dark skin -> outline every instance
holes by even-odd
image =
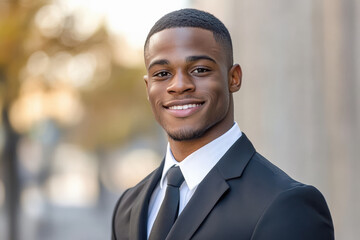
[[[155,34],[151,37],[145,51],[145,63],[147,70],[147,74],[144,78],[148,96],[155,118],[167,133],[171,150],[176,160],[180,162],[193,152],[225,133],[234,125],[234,107],[232,94],[240,89],[242,73],[239,64],[231,65],[228,55],[224,47],[214,39],[212,32],[204,29],[186,27],[166,29]]]

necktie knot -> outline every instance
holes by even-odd
[[[173,166],[168,170],[167,177],[167,185],[169,185],[178,188],[180,187],[184,180],[184,178],[180,169],[178,166]]]

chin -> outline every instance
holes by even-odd
[[[185,141],[194,140],[199,138],[203,136],[206,131],[206,129],[201,130],[187,129],[180,129],[182,130],[172,131],[167,131],[167,135],[173,140],[178,141]]]

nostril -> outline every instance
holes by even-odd
[[[195,89],[195,85],[193,81],[189,78],[182,76],[176,76],[170,81],[169,86],[166,90],[170,93],[181,93],[185,92],[194,91]]]

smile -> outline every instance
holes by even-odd
[[[201,105],[202,104],[187,104],[185,105],[177,105],[169,107],[169,109],[174,110],[185,110],[197,107]]]
[[[165,107],[165,108],[169,114],[176,118],[186,118],[191,116],[197,112],[201,110],[204,105],[205,102],[199,102],[193,103],[195,102],[189,103],[183,102],[178,102],[176,103],[174,102]]]

